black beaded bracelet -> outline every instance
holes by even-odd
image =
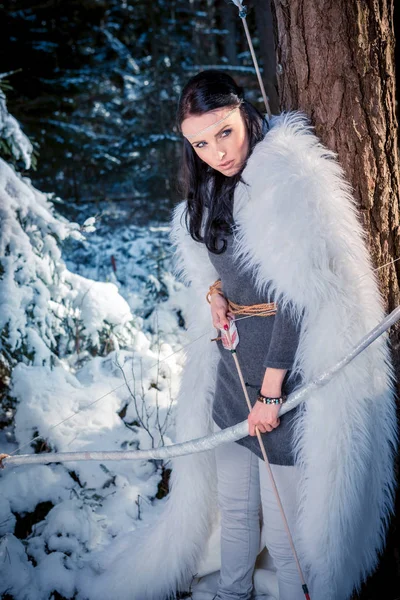
[[[265,404],[277,404],[282,405],[285,401],[286,403],[287,395],[283,394],[282,396],[278,397],[269,397],[265,396],[261,393],[261,389],[258,390],[258,395],[257,400]]]

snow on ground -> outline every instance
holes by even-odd
[[[65,354],[52,369],[47,361],[19,362],[13,370],[11,392],[16,401],[15,427],[0,432],[0,451],[4,453],[46,451],[110,450],[154,447],[174,442],[174,407],[184,356],[181,347],[184,333],[185,299],[184,288],[171,273],[171,259],[168,241],[168,225],[156,224],[145,228],[122,223],[117,227],[107,228],[107,214],[104,210],[102,220],[94,226],[91,220],[86,238],[66,241],[62,257],[56,257],[56,262],[67,261],[61,270],[65,292],[70,296],[69,310],[79,310],[79,328],[72,346],[65,335]],[[0,475],[0,594],[16,600],[49,600],[56,597],[72,598],[76,592],[76,574],[86,568],[84,559],[89,553],[106,547],[124,533],[135,529],[138,523],[153,519],[165,501],[158,498],[163,465],[158,461],[85,462],[5,468]],[[48,297],[55,317],[62,320],[66,304]],[[93,348],[103,347],[103,356],[93,355],[88,344],[80,349],[79,339],[90,339]],[[39,348],[40,338],[36,329],[30,328],[31,342]],[[9,301],[8,308],[11,315],[19,314]],[[98,339],[100,328],[103,338]]]

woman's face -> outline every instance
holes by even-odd
[[[249,150],[249,141],[246,127],[239,108],[233,111],[231,106],[209,111],[201,115],[189,115],[181,124],[182,133],[192,145],[199,158],[213,168],[228,177],[235,175],[242,167],[247,158]],[[228,117],[221,122],[224,117]]]

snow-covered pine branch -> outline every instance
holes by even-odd
[[[7,147],[9,154],[13,156],[16,161],[20,160],[23,162],[25,169],[31,168],[33,147],[29,139],[23,132],[17,120],[8,112],[6,104],[6,98],[4,93],[0,87],[0,142]]]

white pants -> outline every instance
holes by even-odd
[[[247,448],[233,442],[216,447],[216,455],[218,486],[218,502],[221,513],[221,570],[215,600],[251,600],[253,585],[253,572],[260,545],[260,504],[261,504],[266,535],[266,545],[276,567],[279,590],[279,600],[304,600],[302,585],[288,537],[272,486],[265,462]],[[292,535],[294,531],[296,510],[297,468],[293,466],[271,465],[274,477]],[[215,431],[220,431],[219,427],[214,423]]]

